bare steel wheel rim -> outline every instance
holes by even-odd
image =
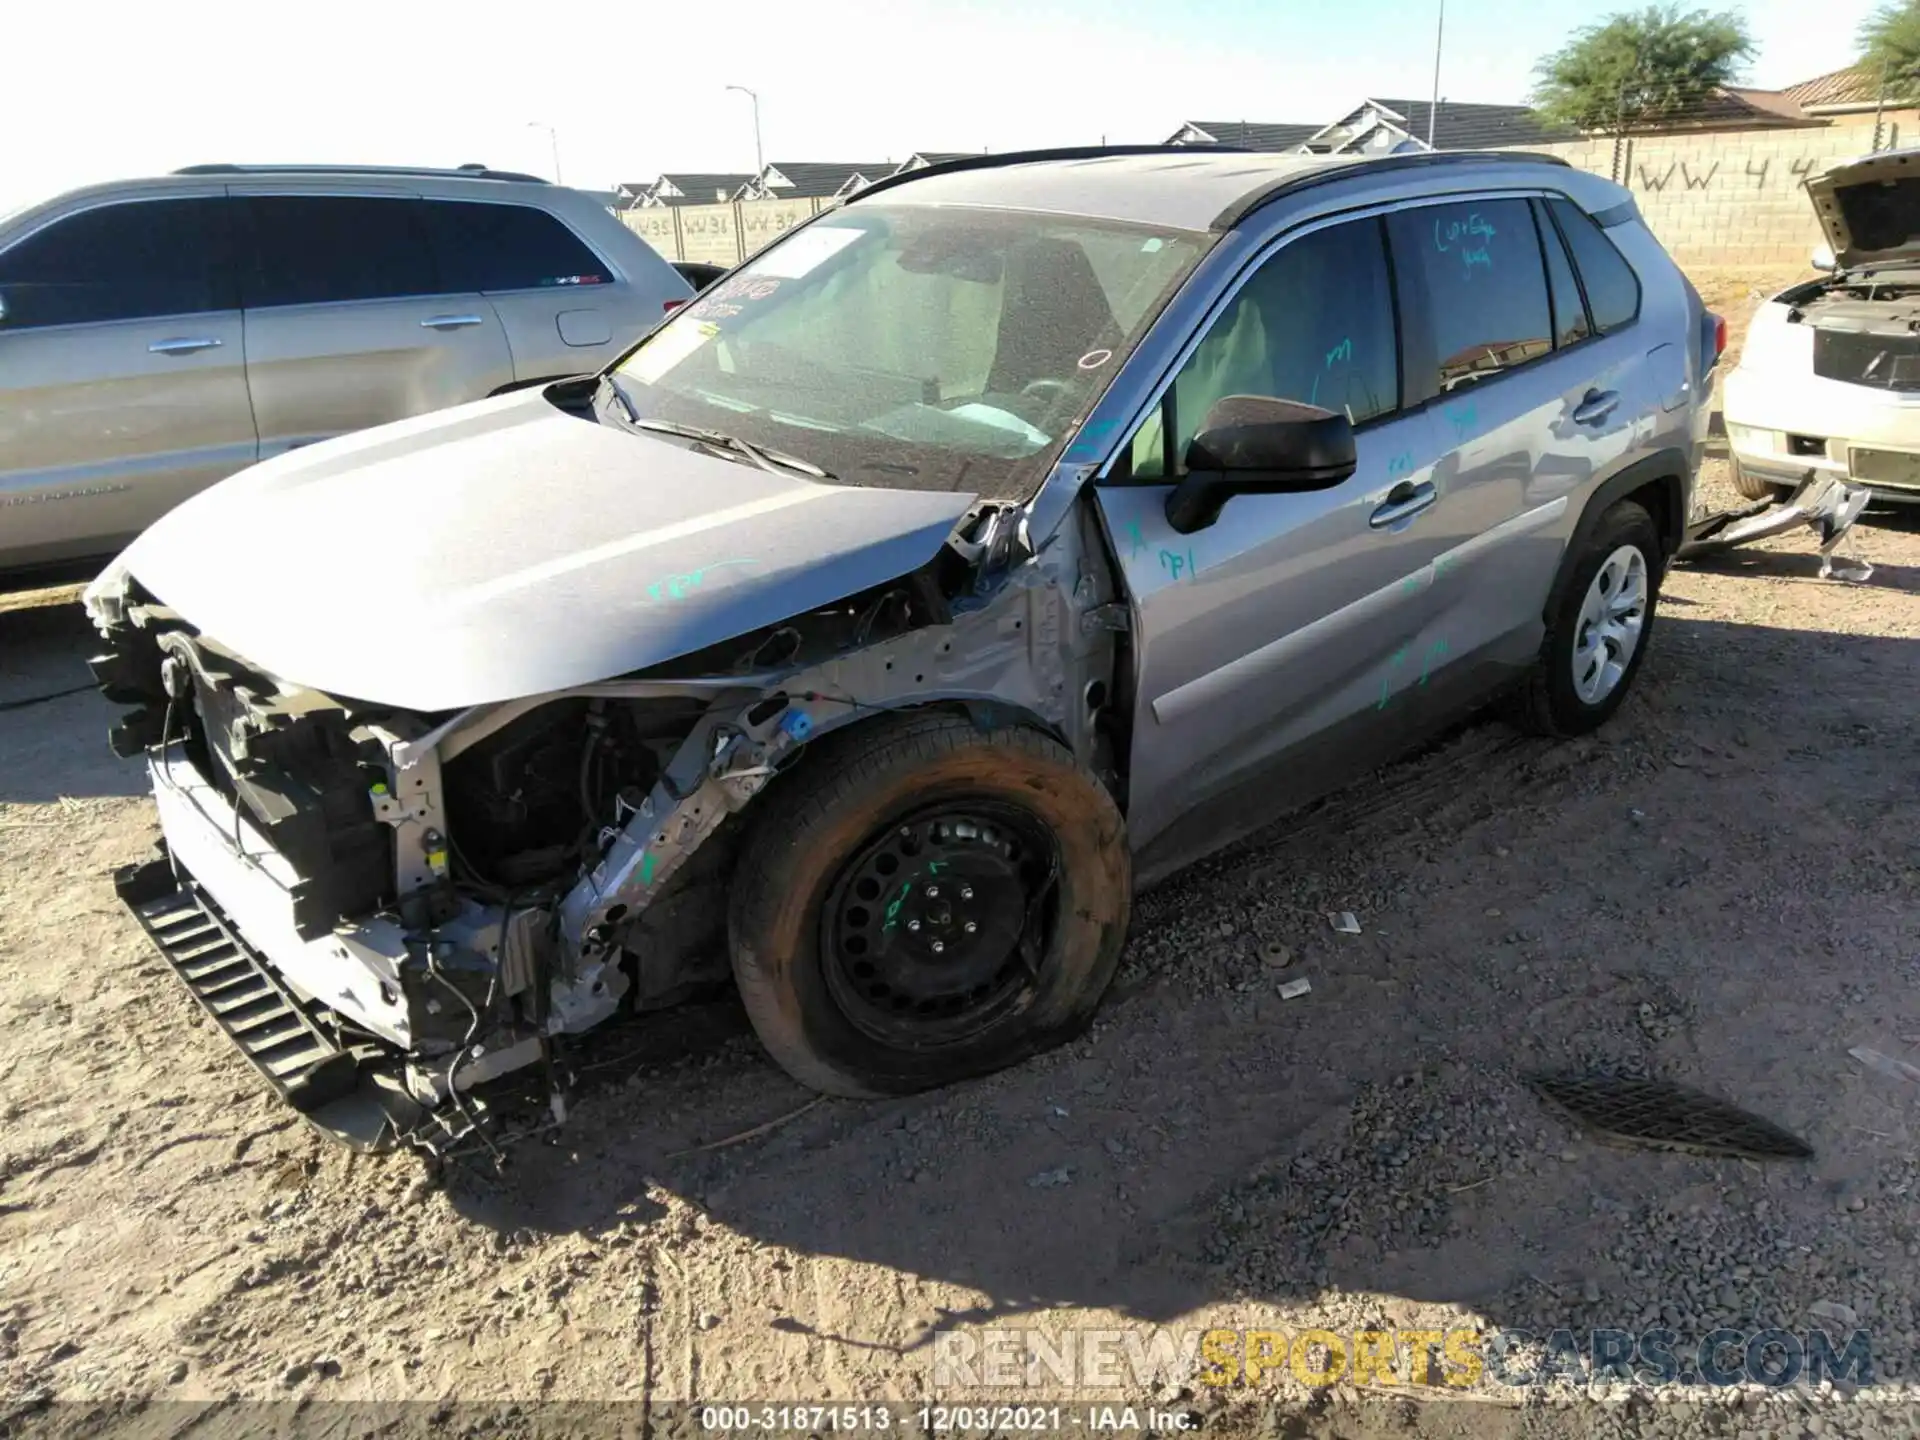
[[[880,832],[843,868],[820,914],[823,972],[834,1003],[858,1031],[880,1042],[908,1049],[936,1048],[969,1040],[1027,1002],[1037,990],[1057,912],[1060,849],[1047,826],[1030,811],[982,797],[931,807],[895,821]]]
[[[1636,545],[1622,545],[1606,557],[1590,584],[1579,611],[1571,662],[1574,690],[1584,705],[1599,705],[1618,688],[1639,646],[1647,616],[1649,589],[1646,557]]]

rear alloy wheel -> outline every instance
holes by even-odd
[[[912,1092],[995,1070],[1068,1037],[1085,1023],[1111,979],[1125,934],[1130,898],[1130,869],[1122,822],[1110,797],[1055,741],[1031,729],[983,732],[955,716],[882,720],[815,743],[798,767],[764,796],[737,871],[730,924],[735,975],[755,1029],[774,1058],[801,1082],[830,1093],[865,1097]]]
[[[1539,656],[1516,700],[1515,720],[1525,728],[1545,735],[1572,736],[1587,733],[1604,723],[1624,700],[1646,652],[1656,610],[1664,553],[1652,517],[1637,503],[1622,500],[1603,515],[1576,555],[1570,557],[1569,581],[1549,621]]]

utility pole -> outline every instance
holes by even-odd
[[[756,177],[765,170],[765,165],[762,147],[759,102],[757,93],[749,88],[738,85],[726,85],[725,90],[739,92],[748,96],[752,106],[756,159]]]
[[[1433,85],[1427,139],[1427,146],[1430,151],[1434,148],[1435,132],[1438,106],[1440,102],[1440,80],[1442,45],[1444,30],[1444,20],[1445,0],[1439,0],[1439,12],[1436,35]]]
[[[550,151],[556,185],[562,183],[559,149],[555,127],[545,122],[533,121],[528,123],[528,128],[544,129],[548,132],[550,141]]]

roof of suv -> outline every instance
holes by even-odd
[[[1198,231],[1226,229],[1279,195],[1324,180],[1358,174],[1467,166],[1494,167],[1521,164],[1566,167],[1558,157],[1520,152],[1447,152],[1368,157],[1258,153],[1221,147],[1140,147],[1025,152],[963,159],[880,180],[845,203],[859,206],[880,195],[917,203],[977,205],[1083,215]]]

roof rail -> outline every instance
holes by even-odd
[[[251,164],[214,163],[188,166],[174,171],[175,175],[241,175],[264,174],[403,176],[480,179],[507,182],[545,184],[552,183],[537,175],[497,170],[475,163],[452,167],[285,164]]]
[[[1491,161],[1569,166],[1569,162],[1558,156],[1522,151],[1491,150],[1418,152],[1374,157],[1324,156],[1345,162],[1298,172],[1239,198],[1216,217],[1210,228],[1216,231],[1227,231],[1253,213],[1289,193],[1345,178],[1356,171],[1377,172],[1440,167],[1455,164]]]
[[[863,199],[877,192],[920,179],[964,171],[1027,163],[1136,155],[1201,153],[1253,153],[1242,147],[1226,145],[1150,145],[1060,147],[969,156],[928,165],[918,170],[890,175],[873,182],[848,198],[848,203]]]

